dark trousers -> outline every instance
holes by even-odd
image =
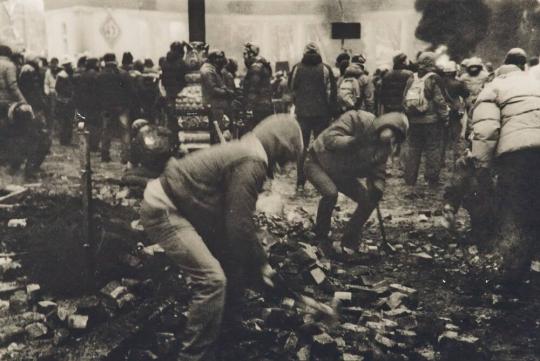
[[[129,160],[131,139],[129,109],[126,107],[114,107],[103,110],[101,114],[102,121],[101,152],[102,158],[110,158],[110,149],[112,138],[112,134],[116,125],[120,125],[121,151],[121,162],[125,165]]]
[[[498,185],[501,198],[499,208],[499,227],[495,243],[496,251],[502,256],[504,277],[509,281],[518,281],[528,268],[535,249],[538,250],[538,240],[540,236],[540,223],[537,218],[540,213],[540,166],[540,149],[532,149],[513,152],[501,155],[497,161],[497,171],[499,176]]]
[[[333,177],[327,173],[319,164],[314,153],[309,151],[306,159],[305,166],[305,172],[309,180],[322,195],[318,207],[316,219],[315,232],[319,238],[327,238],[331,228],[331,217],[338,198],[338,192],[342,193],[357,203],[357,207],[346,226],[344,230],[342,241],[342,245],[352,249],[356,249],[358,245],[361,230],[364,224],[368,219],[380,200],[381,196],[372,194],[368,190],[357,178],[345,178]]]
[[[56,108],[56,118],[58,122],[58,128],[59,140],[61,145],[70,145],[72,141],[73,127],[74,118],[75,114],[75,107],[71,101],[65,102],[61,101],[57,101]]]
[[[306,182],[306,178],[304,170],[304,164],[306,157],[312,133],[314,139],[318,137],[320,133],[325,130],[328,126],[329,121],[327,117],[302,117],[298,116],[297,119],[299,124],[302,131],[303,142],[304,144],[304,149],[303,153],[298,162],[297,167],[297,186],[304,186]]]
[[[429,184],[437,184],[439,180],[439,176],[441,168],[441,154],[443,146],[443,129],[444,125],[440,122],[436,123],[424,124],[411,124],[407,141],[407,150],[405,158],[405,172],[404,177],[407,185],[415,185],[417,180],[422,154],[425,154],[425,166],[424,177]]]

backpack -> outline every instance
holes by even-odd
[[[339,106],[342,111],[346,111],[348,110],[355,109],[358,100],[359,94],[359,83],[357,79],[352,77],[343,79],[339,86],[337,94],[337,101]]]
[[[425,95],[425,80],[429,77],[436,74],[429,72],[420,78],[416,72],[413,76],[413,81],[411,85],[407,91],[405,95],[404,104],[405,111],[408,113],[419,114],[423,114],[427,112],[429,106],[429,102]]]

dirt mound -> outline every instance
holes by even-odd
[[[28,225],[24,228],[0,227],[0,237],[6,248],[19,254],[24,271],[29,280],[40,284],[45,291],[61,296],[79,295],[87,290],[84,280],[87,279],[86,252],[82,245],[82,205],[80,199],[64,195],[51,196],[44,194],[35,194],[25,199],[21,206],[11,211],[0,210],[0,219],[26,218]],[[118,258],[135,248],[137,241],[141,241],[142,237],[130,227],[130,223],[138,217],[135,210],[120,206],[113,206],[98,200],[94,200],[94,233],[97,246],[96,252],[97,287],[122,275],[124,268]]]

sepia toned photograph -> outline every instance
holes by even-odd
[[[540,361],[540,0],[0,0],[0,361]]]

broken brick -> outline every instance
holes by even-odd
[[[5,345],[11,342],[17,338],[23,335],[25,331],[24,328],[18,326],[12,325],[6,325],[8,326],[4,326],[0,332],[0,345]]]
[[[293,332],[291,332],[285,342],[284,347],[283,347],[286,352],[291,352],[295,350],[298,344],[298,340],[299,342],[297,335]]]
[[[38,311],[44,314],[47,314],[57,309],[58,305],[54,302],[47,300],[42,301],[38,302],[37,307],[38,305]]]
[[[38,284],[30,284],[26,286],[26,292],[29,299],[30,300],[34,300],[34,302],[37,298],[41,289],[40,285]]]
[[[40,322],[36,322],[30,324],[25,327],[25,330],[28,335],[31,339],[35,339],[40,338],[44,336],[48,333],[48,329],[46,325]]]
[[[11,296],[9,301],[10,305],[10,311],[13,313],[19,313],[23,312],[27,310],[29,305],[28,301],[28,297],[25,291],[21,290],[17,291]]]
[[[87,328],[89,317],[85,315],[71,314],[73,315],[68,316],[68,327],[71,329],[79,330],[83,330]]]

